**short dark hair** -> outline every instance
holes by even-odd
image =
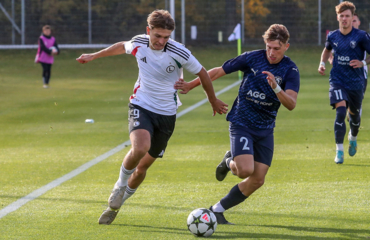
[[[43,31],[47,29],[50,29],[51,31],[51,26],[49,25],[44,25],[42,28]]]
[[[347,10],[350,10],[353,16],[355,13],[356,8],[355,6],[352,2],[346,1],[343,2],[339,4],[335,7],[337,15],[338,14],[339,14]]]
[[[280,24],[272,24],[266,31],[263,36],[262,36],[265,42],[279,40],[280,42],[285,44],[288,43],[290,36],[289,32],[285,26]]]
[[[150,29],[156,28],[160,28],[164,29],[171,30],[171,31],[175,29],[175,22],[170,13],[166,10],[156,10],[154,11],[148,15],[147,22]]]

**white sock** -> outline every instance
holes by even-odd
[[[236,175],[232,170],[230,166],[230,165],[233,160],[233,158],[231,157],[227,159],[226,162],[227,167],[229,168],[231,173],[234,175]]]
[[[128,182],[128,180],[131,175],[135,170],[136,168],[129,170],[125,169],[124,165],[122,164],[120,172],[119,177],[115,185],[115,187],[120,187],[127,186]]]
[[[123,203],[135,193],[137,189],[132,189],[128,186],[127,185],[126,189],[123,199]]]
[[[215,212],[221,212],[221,213],[225,211],[225,210],[222,206],[220,202],[216,203],[213,207],[212,205],[212,210]]]
[[[336,150],[339,151],[337,150],[344,151],[343,144],[336,144]]]
[[[357,136],[352,136],[351,131],[349,131],[348,137],[350,141],[356,141],[357,140]]]
[[[230,166],[231,161],[233,161],[233,158],[231,157],[226,159],[226,164],[229,169],[231,169]]]

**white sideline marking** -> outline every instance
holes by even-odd
[[[45,185],[25,196],[10,204],[4,208],[0,210],[0,219],[12,212],[17,210],[28,202],[33,200],[50,190],[69,180],[83,172],[93,166],[109,157],[122,150],[126,147],[130,145],[130,139],[107,152],[88,162],[73,170],[67,174]],[[204,99],[189,107],[177,114],[177,118],[178,118],[193,110],[202,105],[208,101],[207,99]],[[241,81],[237,81],[221,90],[216,93],[216,97],[217,96],[229,90],[235,86],[240,84]]]

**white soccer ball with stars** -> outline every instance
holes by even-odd
[[[187,219],[187,225],[190,232],[195,235],[201,237],[206,237],[210,236],[215,232],[217,225],[217,221],[216,217],[213,212],[207,209],[203,208],[198,208],[200,209],[196,209],[190,213]]]

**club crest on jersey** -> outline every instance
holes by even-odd
[[[166,70],[168,73],[172,73],[175,69],[176,68],[172,65],[171,65],[167,67]]]
[[[350,46],[353,50],[356,46],[356,41],[351,41],[350,44]]]
[[[275,76],[275,80],[279,86],[280,84],[281,86],[282,81],[282,77],[278,76]]]

